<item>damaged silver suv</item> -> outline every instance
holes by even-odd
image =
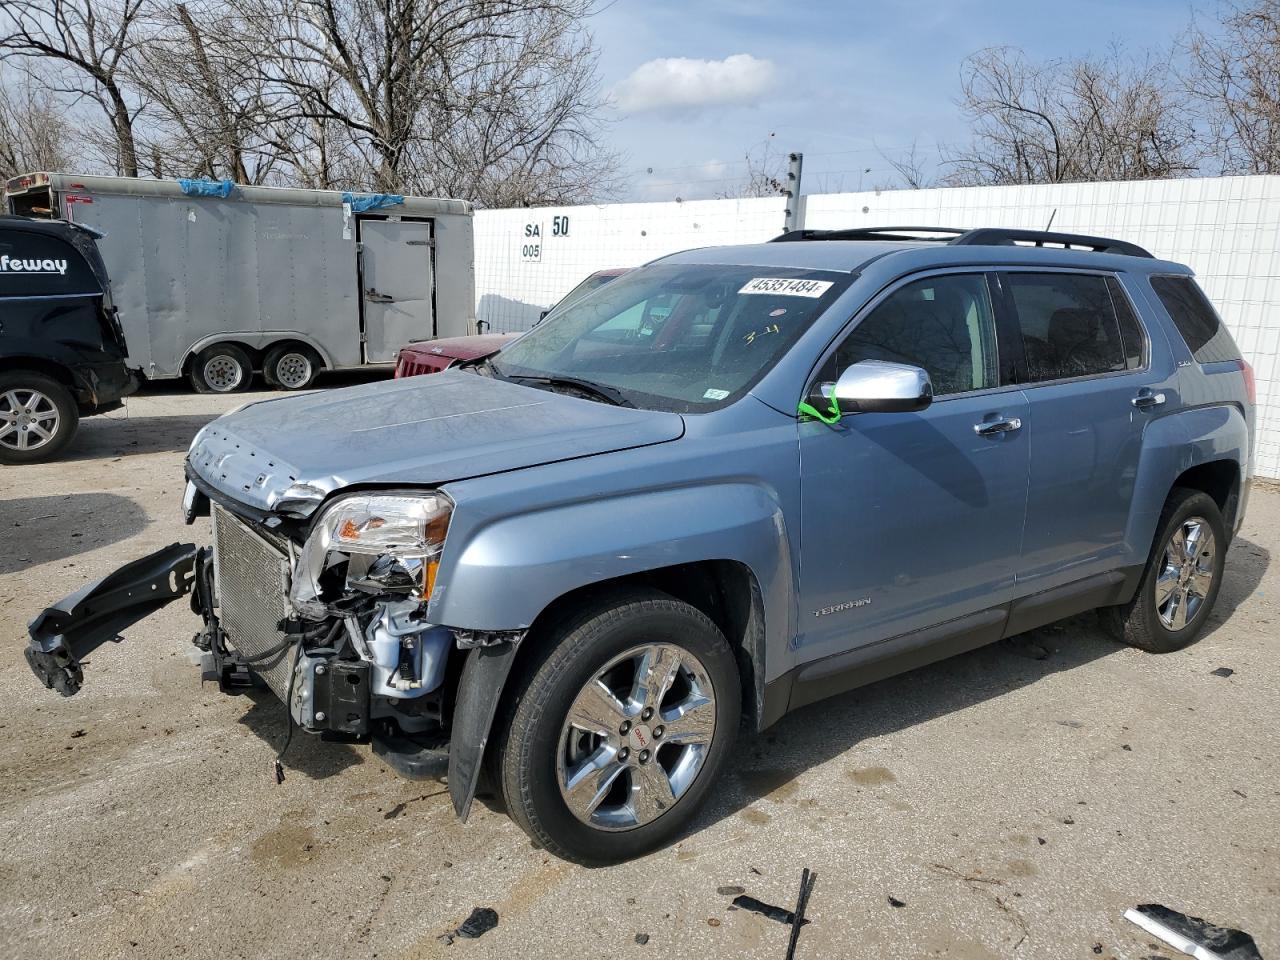
[[[211,516],[212,545],[177,544],[132,563],[45,610],[31,622],[27,659],[42,682],[68,696],[82,686],[84,657],[142,617],[189,592],[207,675],[228,691],[265,684],[287,705],[290,726],[331,739],[366,743],[404,776],[446,775],[453,804],[464,819],[483,777],[520,825],[550,852],[585,863],[618,862],[675,838],[713,788],[740,727],[759,731],[798,706],[1095,607],[1122,638],[1153,652],[1182,648],[1204,628],[1220,588],[1227,546],[1245,511],[1253,417],[1252,374],[1188,270],[1118,240],[1018,231],[897,229],[790,233],[769,244],[692,251],[664,258],[604,286],[490,357],[440,374],[255,403],[204,427],[186,457],[186,520]]]

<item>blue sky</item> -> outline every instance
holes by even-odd
[[[632,200],[711,197],[743,180],[745,151],[760,148],[772,132],[771,148],[780,155],[797,148],[805,152],[805,190],[855,190],[892,182],[895,176],[879,151],[894,154],[917,142],[923,155],[934,156],[936,143],[964,141],[967,129],[956,106],[960,63],[967,54],[984,46],[1015,45],[1037,59],[1086,55],[1116,40],[1135,53],[1167,48],[1193,16],[1212,14],[1212,5],[1156,0],[1046,2],[1042,0],[958,0],[931,2],[916,0],[789,0],[617,0],[589,21],[601,53],[601,81],[613,100],[606,140],[623,155],[623,196]]]

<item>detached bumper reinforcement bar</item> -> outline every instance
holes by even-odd
[[[192,589],[197,553],[197,545],[175,543],[152,554],[126,564],[104,578],[86,585],[36,616],[28,626],[31,639],[24,653],[34,673],[48,688],[55,689],[63,696],[73,696],[83,683],[82,660],[104,643],[121,641],[121,631],[171,602],[184,596]]]

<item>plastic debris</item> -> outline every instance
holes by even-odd
[[[1144,904],[1126,911],[1124,917],[1175,949],[1199,960],[1261,960],[1261,955],[1253,938],[1241,930],[1217,926],[1197,917],[1192,917],[1158,904]]]
[[[1229,677],[1234,674],[1235,671],[1231,668],[1227,667],[1220,667],[1212,671],[1211,670],[1211,675],[1222,677]]]
[[[888,902],[891,907],[898,908],[902,908],[906,906],[906,902],[899,899],[890,894],[888,897]]]
[[[758,913],[768,918],[787,925],[792,925],[795,921],[795,916],[793,912],[784,908],[765,903],[753,897],[746,895],[740,895],[734,899],[733,906]]]
[[[802,926],[807,922],[803,917],[817,876],[806,867],[802,872],[800,892],[799,893],[786,956],[786,960],[794,960],[795,951]]]
[[[445,945],[451,945],[457,937],[472,939],[478,938],[498,925],[499,917],[496,911],[491,908],[483,907],[477,907],[459,927],[440,935],[436,940]]]
[[[637,933],[634,939],[636,944],[641,945],[645,945],[649,942],[650,936],[646,933]]]

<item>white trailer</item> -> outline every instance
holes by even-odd
[[[257,368],[272,385],[296,390],[311,384],[316,372],[394,363],[399,348],[410,341],[475,333],[473,207],[466,201],[164,180],[41,173],[18,176],[6,185],[5,201],[9,213],[72,220],[104,233],[98,244],[111,278],[113,298],[127,342],[129,363],[149,379],[188,377],[198,390],[223,392],[247,389]]]

